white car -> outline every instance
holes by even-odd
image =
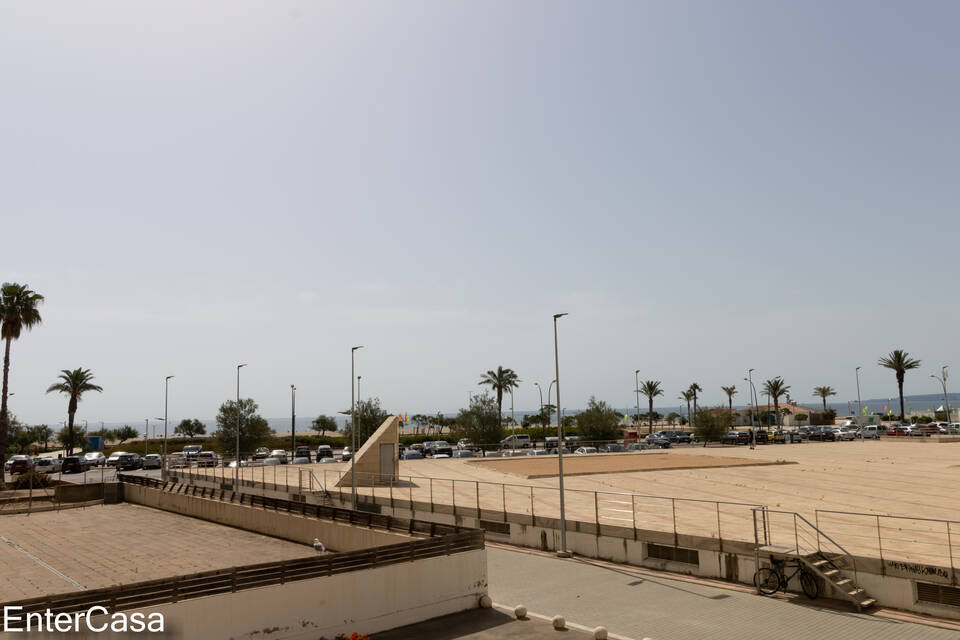
[[[143,469],[161,469],[161,456],[158,454],[147,454],[142,458]]]
[[[850,428],[846,427],[841,427],[833,429],[836,435],[836,441],[853,441],[857,436],[857,432]]]
[[[597,447],[588,447],[584,446],[580,447],[574,451],[574,454],[580,454],[578,455],[589,454],[593,454],[597,453]]]
[[[84,455],[84,459],[88,462],[91,467],[96,466],[103,466],[106,462],[106,458],[103,453],[99,452],[90,452],[85,454]]]
[[[33,459],[34,470],[40,473],[45,473],[49,474],[61,472],[61,460],[49,457],[41,457]]]

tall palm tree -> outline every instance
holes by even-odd
[[[3,365],[2,394],[0,398],[0,465],[6,461],[7,437],[9,424],[8,405],[8,385],[11,342],[19,338],[24,329],[29,330],[42,322],[38,307],[44,300],[43,296],[29,289],[27,285],[21,285],[14,283],[4,283],[0,289],[0,337],[5,341]]]
[[[738,392],[735,385],[729,386],[723,386],[721,387],[728,397],[728,401],[729,409],[732,414],[732,400],[733,396]]]
[[[697,403],[698,398],[697,394],[704,390],[698,385],[699,384],[695,382],[690,385],[688,389],[691,393],[693,398],[693,414],[695,419],[698,410]]]
[[[823,409],[825,413],[827,409],[826,402],[827,398],[838,394],[831,386],[819,386],[814,388],[813,392],[815,396],[821,397],[823,404]]]
[[[764,383],[764,393],[774,400],[774,412],[776,423],[779,427],[781,423],[779,407],[779,401],[780,397],[786,395],[791,386],[786,385],[781,377],[777,375],[774,379],[768,380]]]
[[[682,398],[686,401],[687,407],[688,425],[691,421],[690,419],[691,415],[690,411],[691,407],[691,402],[694,398],[694,394],[691,390],[687,390],[682,392]]]
[[[648,398],[649,406],[649,410],[648,414],[649,420],[649,429],[648,433],[652,434],[653,420],[653,402],[655,397],[663,395],[664,391],[661,387],[661,381],[646,380],[640,387],[640,392]]]
[[[68,431],[67,456],[72,455],[74,418],[78,403],[85,392],[92,391],[102,392],[102,387],[92,383],[94,377],[89,369],[78,368],[74,370],[62,370],[58,377],[60,382],[54,383],[47,389],[47,393],[55,391],[69,395],[68,410]]]
[[[919,368],[921,364],[920,360],[912,359],[906,351],[898,349],[893,351],[886,357],[881,358],[878,363],[881,366],[893,370],[895,373],[898,386],[900,405],[900,419],[903,420],[905,415],[904,407],[903,390],[904,379],[906,371],[913,369]]]
[[[518,388],[520,380],[515,372],[509,368],[505,369],[499,365],[496,371],[490,370],[483,375],[478,385],[486,385],[491,387],[496,393],[498,408],[498,426],[502,427],[502,402],[504,393],[509,393],[511,389]]]

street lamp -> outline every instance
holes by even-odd
[[[753,369],[752,368],[748,370],[748,376],[747,380],[750,387],[748,391],[751,397],[751,405],[752,405],[750,413],[751,418],[751,430],[754,426],[754,408],[759,409],[757,400],[755,396],[755,390],[754,386],[752,382],[752,373]]]
[[[295,385],[290,384],[291,392],[291,456],[295,457],[296,453],[295,436],[295,395],[296,389]]]
[[[534,382],[534,387],[535,385],[538,389],[540,401],[540,413],[542,417],[543,407],[542,389],[540,386],[538,382]]]
[[[939,381],[943,387],[944,399],[944,407],[946,411],[947,421],[949,424],[950,420],[950,410],[946,385],[947,371],[948,366],[946,365],[941,368],[941,376],[939,377],[933,374],[929,376]]]
[[[167,429],[168,409],[168,402],[169,380],[175,376],[171,375],[165,378],[165,386],[164,427],[164,434],[163,453],[161,465],[162,474],[162,480],[165,484],[167,477],[166,463],[167,459],[167,441],[168,433]]]
[[[553,314],[553,319],[555,343],[555,382],[557,386],[558,432],[558,466],[560,501],[561,548],[557,553],[557,557],[570,557],[571,553],[567,551],[566,542],[566,531],[563,470],[563,453],[565,446],[565,441],[563,433],[562,413],[560,399],[558,345],[557,320],[568,313]],[[548,403],[549,401],[549,390],[548,392]]]
[[[509,391],[511,398],[511,408],[510,406],[511,414],[511,422],[515,432],[517,428],[517,425],[515,421],[514,410],[514,393],[512,388],[510,388]]]
[[[145,442],[145,449],[144,453],[146,456],[149,452],[149,419],[145,419],[145,432],[144,436]],[[101,427],[101,433],[103,430]]]
[[[357,506],[357,491],[355,469],[355,463],[357,452],[357,446],[358,438],[357,434],[358,426],[356,418],[356,407],[354,393],[353,378],[355,374],[355,351],[363,348],[363,345],[351,347],[351,401],[352,423],[351,477],[352,491],[352,499],[353,509],[356,510]]]
[[[856,424],[860,424],[860,417],[863,414],[861,404],[861,397],[859,379],[859,373],[862,367],[858,366],[855,370],[856,375],[857,393],[858,415],[857,419],[855,422]]]
[[[637,413],[637,417],[636,419],[638,423],[638,435],[639,433],[639,418],[640,414],[639,395],[640,392],[639,387],[639,377],[638,379],[639,370],[635,370],[635,384]]]
[[[240,468],[241,464],[240,451],[240,438],[241,418],[240,395],[240,369],[248,365],[244,364],[237,364],[237,381],[236,404],[237,417],[236,434],[236,471],[235,475],[236,481],[235,491],[239,492],[240,488]]]

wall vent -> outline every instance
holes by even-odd
[[[916,582],[917,590],[917,597],[918,601],[956,607],[960,607],[960,588],[937,584],[930,583]]]
[[[684,563],[699,566],[699,554],[698,550],[662,545],[651,543],[647,543],[647,558],[665,560]]]

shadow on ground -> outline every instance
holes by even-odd
[[[584,640],[590,636],[585,633],[573,630],[560,631],[554,630],[549,622],[538,619],[517,620],[512,616],[493,609],[477,609],[450,615],[372,635],[374,640],[422,640],[426,638],[433,640],[490,640],[509,639],[538,640]]]

